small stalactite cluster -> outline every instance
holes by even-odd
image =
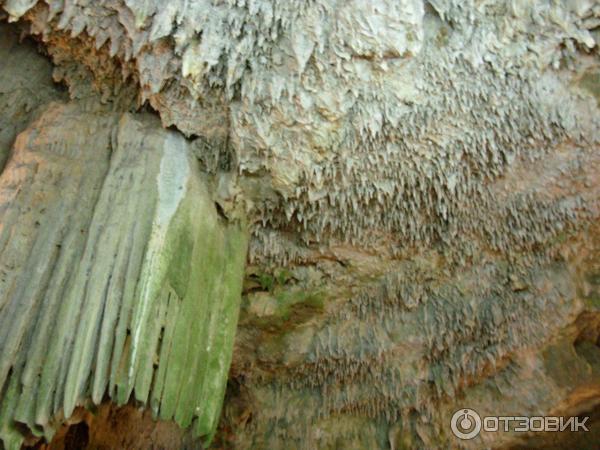
[[[335,442],[345,442],[348,448],[362,448],[356,443],[384,436],[395,426],[403,427],[407,436],[414,436],[416,447],[443,448],[448,442],[447,431],[437,418],[440,403],[453,402],[476,380],[494,375],[500,378],[511,371],[510,358],[521,350],[540,346],[573,320],[582,310],[581,303],[567,301],[575,296],[575,286],[566,264],[540,258],[534,268],[524,265],[518,270],[504,262],[491,260],[443,283],[444,276],[414,262],[404,263],[372,283],[357,289],[354,295],[344,300],[310,325],[311,333],[307,335],[306,325],[284,333],[275,353],[258,359],[259,366],[251,375],[241,371],[252,407],[252,421],[239,433],[235,448],[286,448],[290,446],[328,448]],[[349,420],[359,421],[362,432],[345,433],[337,427],[330,440],[315,430],[322,430],[327,422],[343,423]],[[411,432],[415,427],[429,429],[430,437]],[[281,359],[276,372],[268,361]]]

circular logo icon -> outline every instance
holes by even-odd
[[[478,435],[481,429],[482,423],[481,419],[478,413],[471,409],[462,409],[455,412],[451,420],[451,429],[454,435],[460,439],[464,440],[468,440],[472,439]]]

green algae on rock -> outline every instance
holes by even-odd
[[[23,437],[14,422],[24,423],[32,433],[50,438],[64,418],[69,418],[77,405],[100,404],[106,394],[117,404],[126,404],[132,398],[150,407],[157,418],[176,421],[182,427],[192,426],[196,435],[210,440],[218,421],[229,368],[241,294],[247,239],[246,227],[242,220],[226,221],[217,212],[211,194],[184,137],[174,132],[163,130],[151,115],[107,112],[78,103],[53,103],[16,141],[11,159],[0,179],[0,259],[3,276],[0,285],[0,387],[0,437],[8,448],[19,448]]]

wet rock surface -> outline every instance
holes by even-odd
[[[95,97],[72,101],[47,103],[15,140],[0,180],[0,210],[3,218],[0,230],[0,337],[2,401],[0,409],[0,437],[8,448],[18,448],[23,438],[22,427],[49,441],[64,419],[69,419],[77,405],[98,405],[107,397],[120,406],[133,399],[151,410],[155,419],[172,420],[184,428],[193,427],[195,436],[210,440],[219,419],[237,320],[247,237],[243,225],[222,219],[211,196],[209,180],[200,170],[186,140],[180,134],[162,129],[156,118],[148,114],[113,111],[101,105]]]
[[[189,196],[189,210],[208,208],[222,228],[244,223],[250,236],[237,335],[222,348],[233,353],[224,406],[213,448],[234,448],[595,448],[598,427],[600,335],[600,121],[598,97],[600,7],[595,2],[406,0],[350,1],[64,1],[0,0],[6,19],[17,24],[3,27],[0,50],[21,66],[0,68],[0,100],[5,112],[0,121],[0,148],[8,162],[2,174],[4,198],[21,196],[18,210],[3,202],[1,235],[36,226],[36,208],[55,202],[56,216],[47,220],[48,237],[67,224],[94,223],[75,195],[58,195],[65,190],[100,198],[113,170],[123,206],[111,199],[97,226],[121,229],[129,216],[151,223],[156,167],[151,147],[175,168],[169,179],[182,180],[176,156],[163,149],[181,146],[205,193]],[[561,433],[559,437],[511,432],[483,433],[471,441],[459,441],[450,433],[450,417],[465,406],[485,415],[590,415],[591,433]],[[6,348],[0,367],[14,379],[32,382],[14,368],[41,363],[23,350],[41,351],[45,346],[14,338],[27,330],[23,302],[10,297],[0,307],[0,320],[11,324],[0,341]],[[39,251],[24,252],[22,242],[11,238],[0,250],[8,278],[26,279],[42,303],[53,292],[33,277],[40,261],[66,272],[64,263],[50,263],[41,242]],[[185,241],[176,241],[167,277],[173,289],[181,289],[181,264],[210,284],[214,265],[193,258]],[[157,409],[144,393],[156,387],[147,376],[140,386],[129,383],[117,401]],[[219,365],[219,386],[205,387],[197,405],[218,414],[228,363]],[[39,414],[26,398],[16,401],[17,421],[35,434]],[[80,376],[53,413],[69,415],[87,387]],[[190,317],[199,317],[223,294],[200,292],[190,295]],[[37,140],[61,158],[41,163],[29,143]],[[185,363],[213,358],[211,349],[200,356],[181,339]],[[189,226],[209,244],[213,232],[198,230],[205,214],[190,215]],[[118,187],[149,164],[148,181],[125,188]],[[117,385],[98,382],[93,391],[96,404]],[[164,357],[146,354],[132,360],[160,368]],[[89,438],[107,424],[85,415]],[[107,279],[111,266],[90,261],[88,267]],[[159,418],[194,426],[184,412]],[[99,248],[121,248],[113,232]],[[79,349],[80,355],[109,351],[102,345]],[[95,304],[102,308],[122,297],[110,294]],[[169,302],[159,295],[154,307],[168,309]],[[187,380],[190,390],[204,385],[196,378]],[[37,42],[18,44],[18,32]],[[236,308],[225,315],[235,327]],[[214,421],[200,433],[211,438]],[[130,239],[146,240],[134,227]],[[159,330],[160,321],[140,320]],[[97,323],[92,311],[82,322]],[[170,449],[185,445],[180,435]],[[28,70],[40,78],[16,76]],[[169,210],[177,196],[163,202]],[[83,437],[83,425],[71,435]],[[95,150],[75,153],[74,146]],[[50,74],[64,89],[51,85]],[[221,320],[208,328],[222,330]],[[7,405],[6,386],[0,405]]]

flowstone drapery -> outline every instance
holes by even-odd
[[[247,238],[242,224],[228,224],[220,216],[186,141],[176,133],[162,130],[153,116],[112,113],[82,103],[51,103],[35,122],[18,136],[6,168],[0,179],[0,271],[0,383],[2,390],[0,412],[0,436],[9,448],[19,448],[23,437],[14,422],[25,424],[34,434],[42,434],[50,441],[56,427],[80,405],[100,404],[107,396],[117,404],[126,404],[132,398],[151,409],[160,420],[174,420],[183,427],[193,426],[195,435],[210,439],[217,425],[229,367],[238,312]]]

